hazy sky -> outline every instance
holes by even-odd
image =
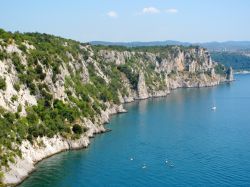
[[[32,32],[36,31],[48,33],[82,41],[91,41],[95,40],[110,41],[144,41],[175,40],[193,42],[215,41],[238,40],[250,40],[250,0],[1,0],[0,7],[0,28],[11,31]]]

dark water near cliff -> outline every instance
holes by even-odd
[[[126,105],[129,113],[114,116],[108,127],[114,130],[109,133],[98,135],[93,139],[90,147],[84,150],[61,153],[43,161],[37,165],[37,170],[20,186],[25,187],[65,187],[96,186],[100,187],[109,186],[117,187],[124,186],[212,186],[250,186],[250,75],[238,75],[236,82],[212,88],[192,89],[182,89],[174,91],[166,98],[152,99]],[[215,112],[210,110],[214,102],[218,108]],[[146,168],[142,168],[146,164]]]

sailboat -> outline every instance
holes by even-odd
[[[213,107],[210,109],[214,111],[217,109],[215,105],[215,102],[213,100]]]

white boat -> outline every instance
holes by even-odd
[[[210,109],[212,110],[216,110],[216,106],[214,106]]]

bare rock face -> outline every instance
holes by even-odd
[[[234,79],[233,71],[232,67],[230,67],[227,73],[227,80],[229,81],[233,81]]]
[[[5,90],[0,89],[0,106],[7,110],[12,112],[16,112],[19,105],[25,106],[25,104],[32,105],[36,105],[37,103],[35,96],[31,95],[29,89],[23,85],[22,85],[20,90],[18,91],[14,88],[14,84],[18,83],[18,76],[16,70],[11,66],[12,61],[8,59],[9,60],[6,60],[0,61],[0,77],[5,80],[6,86]],[[18,51],[18,50],[15,45],[12,45],[7,48],[11,51],[14,50],[14,51]],[[21,114],[25,114],[24,106],[21,113]],[[12,100],[13,97],[16,97],[16,100]]]
[[[183,52],[179,52],[177,57],[174,59],[176,66],[176,70],[179,71],[184,71],[185,67],[184,68],[184,63],[185,57]]]
[[[126,103],[134,101],[136,97],[136,91],[135,91],[131,89],[131,85],[128,79],[125,75],[122,75],[121,78],[122,79],[122,83],[127,93],[128,94],[124,94],[122,95],[123,94],[119,91],[118,95],[120,93],[121,95],[119,95],[123,98],[120,98],[120,102],[122,103]]]
[[[138,97],[140,99],[145,99],[149,97],[146,84],[145,81],[143,72],[140,72],[139,75],[138,83],[137,87]]]
[[[194,73],[196,70],[196,63],[194,61],[192,62],[188,65],[188,70],[190,73]]]
[[[83,62],[82,64],[81,71],[82,69],[81,77],[83,82],[85,83],[89,83],[90,82],[88,70],[85,64]]]
[[[127,51],[122,52],[114,51],[109,51],[101,50],[99,53],[100,56],[104,58],[103,59],[107,62],[111,62],[116,64],[117,65],[125,64],[127,58],[128,59],[131,57],[131,53]]]
[[[215,72],[214,68],[212,68],[210,74],[211,72],[211,77],[214,78],[215,78],[216,75]]]
[[[167,93],[170,93],[170,86],[169,79],[167,75],[165,75],[165,79],[164,80],[166,87],[165,88]]]
[[[18,49],[17,45],[13,44],[11,44],[6,47],[6,52],[9,53],[14,53],[15,52],[19,54],[20,55],[21,54],[21,50],[19,49]]]

